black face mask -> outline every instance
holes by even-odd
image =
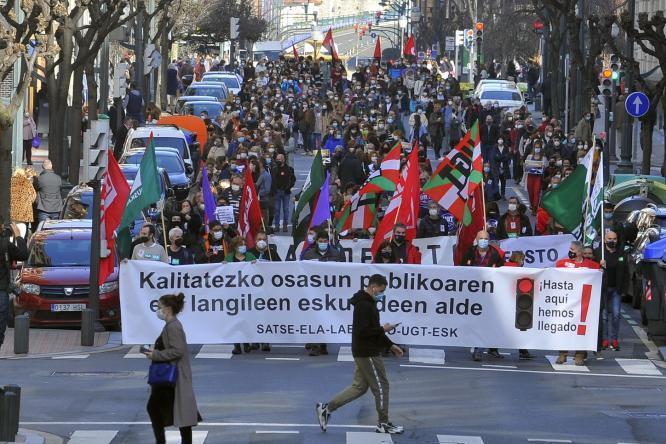
[[[610,241],[606,242],[606,244],[609,248],[614,249],[616,247],[617,243],[616,241]]]
[[[575,252],[569,251],[568,253],[568,257],[572,260],[577,258],[577,254]]]
[[[183,239],[184,238],[180,237],[174,241],[173,240],[173,244],[177,247],[179,247],[183,245]]]
[[[139,243],[144,243],[148,241],[149,239],[149,237],[145,236],[141,236],[136,239],[136,241]]]
[[[392,255],[392,252],[390,251],[382,251],[381,253],[381,257],[385,259],[390,259]]]
[[[400,244],[404,242],[406,237],[405,235],[396,235],[398,234],[394,235],[394,240],[398,243]]]

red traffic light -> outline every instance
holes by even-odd
[[[541,20],[535,20],[533,24],[533,29],[534,31],[538,31],[543,30],[544,26],[543,22],[539,21]]]
[[[478,31],[483,31],[484,29],[484,24],[482,22],[478,22],[477,24],[476,22],[475,29]]]
[[[518,287],[519,291],[523,293],[527,293],[533,290],[534,284],[532,279],[530,278],[523,278],[518,281]]]

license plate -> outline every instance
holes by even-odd
[[[86,309],[86,304],[51,304],[51,311],[54,312],[64,312],[81,311],[85,309]]]

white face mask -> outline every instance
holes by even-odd
[[[511,211],[515,211],[517,210],[517,206],[516,204],[510,203],[508,206],[508,210]]]
[[[369,226],[368,231],[370,234],[374,234],[376,232],[376,228],[374,227],[370,227]]]
[[[216,231],[212,232],[213,236],[214,239],[219,240],[223,237],[223,232],[221,231],[214,232]]]
[[[167,320],[166,319],[166,317],[161,308],[156,311],[156,314],[157,318],[163,321]]]
[[[432,208],[430,209],[429,210],[429,214],[434,217],[438,215],[438,210],[436,209]]]
[[[264,239],[257,241],[257,243],[256,244],[259,250],[263,250],[266,249],[267,245],[267,243]]]
[[[232,184],[231,187],[232,191],[236,192],[240,190],[240,186],[236,184]]]

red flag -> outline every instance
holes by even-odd
[[[374,53],[374,59],[380,61],[381,59],[382,52],[381,51],[380,37],[378,36],[377,35],[376,42]]]
[[[478,232],[485,229],[485,208],[483,198],[482,189],[479,185],[475,190],[473,194],[467,200],[466,204],[468,208],[469,212],[472,216],[470,224],[466,226],[461,223],[458,234],[458,238],[454,256],[454,264],[460,265],[465,254],[473,244]]]
[[[296,50],[295,45],[292,45],[294,59],[297,63],[299,61],[299,57],[297,49]]]
[[[407,228],[407,240],[415,239],[417,227],[420,191],[418,151],[418,141],[416,141],[409,156],[407,164],[401,175],[394,194],[393,195],[384,216],[377,229],[371,249],[373,256],[382,242],[387,239],[391,238],[395,224],[399,222],[403,223]]]
[[[332,28],[329,28],[329,29],[322,43],[322,46],[326,48],[329,53],[332,57],[333,61],[338,61],[340,60],[336,51],[332,33]]]
[[[415,36],[411,35],[406,42],[403,49],[403,55],[408,56],[416,56],[414,37]]]
[[[240,235],[245,238],[245,241],[248,248],[255,248],[254,237],[258,231],[262,228],[262,218],[258,196],[255,187],[250,168],[246,166],[245,173],[245,182],[241,199],[239,211],[239,226]]]
[[[101,216],[100,220],[102,240],[106,240],[107,248],[110,252],[109,256],[101,257],[98,284],[102,285],[113,272],[115,265],[115,244],[114,233],[120,224],[122,217],[130,191],[130,188],[111,150],[107,154],[108,160],[108,166],[102,178],[101,191]]]

